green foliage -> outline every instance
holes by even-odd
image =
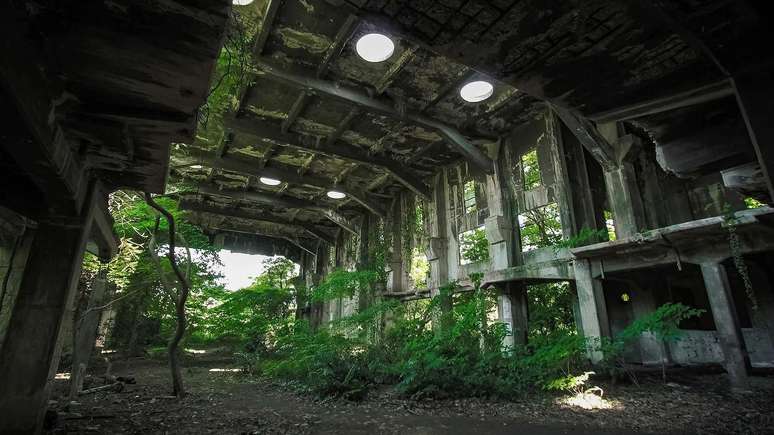
[[[640,337],[645,332],[649,332],[653,334],[660,340],[667,342],[673,342],[678,340],[682,334],[682,330],[679,329],[680,322],[686,319],[700,316],[705,310],[692,308],[679,303],[668,303],[661,306],[653,312],[641,317],[635,321],[619,334],[619,339],[625,342],[630,342]]]
[[[537,149],[532,149],[521,156],[521,163],[523,182],[524,190],[531,190],[541,186],[542,184],[542,178],[539,165],[537,153]]]
[[[529,318],[529,341],[544,337],[548,337],[558,332],[565,334],[573,334],[576,329],[572,308],[574,296],[570,291],[569,283],[564,282],[534,284],[527,287],[527,294]]]
[[[561,240],[554,245],[555,253],[562,249],[569,249],[600,242],[606,240],[608,234],[607,229],[593,230],[584,226],[578,234],[570,238]]]
[[[111,336],[111,344],[134,352],[145,345],[163,342],[165,336],[170,334],[174,326],[174,289],[177,285],[170,263],[163,253],[168,232],[166,219],[158,219],[156,211],[147,205],[142,197],[136,193],[119,191],[111,195],[110,208],[115,220],[114,231],[122,239],[118,254],[108,265],[108,278],[115,290],[112,304],[117,312]],[[176,222],[179,248],[176,253],[180,266],[186,273],[191,284],[191,289],[187,306],[188,334],[199,338],[206,334],[209,313],[207,307],[223,297],[225,291],[218,282],[219,276],[215,269],[220,263],[218,254],[198,227],[188,222],[174,199],[158,196],[156,201],[172,214]],[[190,258],[186,247],[195,249]],[[94,267],[87,264],[87,269]]]
[[[705,310],[692,308],[679,303],[667,303],[650,313],[636,320],[612,339],[604,340],[600,343],[589,343],[590,346],[596,347],[601,350],[605,358],[603,362],[611,374],[615,375],[624,370],[623,357],[626,348],[644,333],[652,333],[656,338],[665,342],[676,342],[684,332],[678,328],[681,321],[694,317],[700,316]],[[666,373],[662,357],[662,376],[666,381]]]
[[[562,230],[558,206],[555,202],[541,207],[525,211],[519,216],[521,242],[523,251],[542,248],[555,245],[561,242],[562,235]]]
[[[278,329],[275,344],[264,356],[253,355],[248,364],[251,370],[299,382],[317,394],[338,396],[354,399],[362,398],[372,388],[381,384],[396,384],[401,392],[408,395],[428,395],[437,397],[490,395],[515,397],[533,390],[562,388],[559,383],[581,365],[585,348],[582,339],[573,334],[558,334],[527,348],[503,349],[502,341],[507,332],[504,324],[487,321],[487,314],[495,308],[496,294],[479,288],[472,293],[452,295],[454,284],[442,289],[440,295],[428,301],[405,304],[395,301],[384,301],[361,311],[353,316],[335,322],[328,328],[313,332],[305,322],[290,322]],[[378,326],[386,320],[390,326],[378,333]]]
[[[753,209],[762,207],[766,206],[766,204],[754,198],[750,197],[745,197],[744,200],[745,204],[748,209]]]
[[[487,238],[485,229],[481,227],[460,234],[460,249],[461,257],[468,263],[474,263],[489,261],[489,243]]]
[[[430,266],[428,261],[426,255],[416,248],[413,251],[411,258],[411,264],[409,273],[415,288],[425,288],[427,285],[427,279],[429,278],[430,270]]]
[[[339,298],[369,293],[372,289],[372,285],[378,281],[380,276],[378,272],[370,269],[354,271],[346,271],[338,269],[333,271],[326,276],[323,282],[318,285],[313,291],[311,296],[313,301],[328,301]]]

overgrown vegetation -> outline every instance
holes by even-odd
[[[489,260],[489,242],[487,238],[485,229],[481,227],[460,234],[460,253],[464,264],[484,262]]]

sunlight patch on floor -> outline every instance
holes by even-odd
[[[208,351],[201,349],[189,349],[188,348],[184,349],[185,352],[191,354],[204,354]]]
[[[54,379],[57,380],[69,380],[71,375],[69,372],[65,372],[61,373],[58,373],[56,374]]]
[[[589,392],[581,392],[572,396],[566,397],[558,400],[562,404],[587,410],[608,409],[622,409],[621,404],[615,401],[612,401],[605,399],[600,395]]]
[[[210,371],[208,372],[241,372],[242,370],[238,368],[213,368],[208,370]]]

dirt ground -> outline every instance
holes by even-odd
[[[657,375],[639,376],[640,385],[599,385],[604,391],[604,401],[596,396],[579,397],[535,396],[511,402],[482,399],[447,400],[413,400],[401,397],[389,388],[373,393],[363,402],[355,403],[339,400],[323,400],[301,393],[290,385],[252,377],[242,374],[229,356],[208,351],[186,358],[184,377],[189,394],[181,401],[168,397],[170,386],[168,369],[164,360],[136,358],[114,363],[111,371],[117,376],[133,376],[137,384],[127,384],[121,392],[105,391],[80,396],[76,403],[66,401],[67,379],[56,380],[50,408],[58,410],[53,433],[167,434],[451,434],[523,434],[549,435],[562,434],[679,433],[729,433],[774,434],[774,376],[754,377],[750,391],[730,393],[721,374],[671,373],[670,383],[665,386]],[[102,367],[95,367],[95,372],[102,374]],[[88,387],[101,385],[95,381]]]

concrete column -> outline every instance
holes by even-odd
[[[508,268],[514,265],[514,228],[507,216],[490,216],[485,219],[485,227],[487,238],[490,244],[489,249],[489,255],[492,269],[495,270]]]
[[[404,265],[403,252],[403,244],[401,228],[404,217],[402,212],[401,199],[399,195],[395,202],[392,211],[389,230],[391,234],[391,253],[389,263],[391,271],[388,280],[388,291],[396,293],[402,292],[408,290],[407,275]]]
[[[570,281],[570,290],[572,297],[572,305],[573,317],[576,328],[576,332],[581,336],[584,336],[582,325],[582,316],[580,310],[580,306],[578,296],[576,283],[574,281]]]
[[[610,329],[606,305],[601,281],[593,278],[591,266],[588,260],[580,259],[575,259],[574,266],[577,293],[582,324],[583,334],[593,347],[597,347],[602,337],[610,337]],[[598,350],[594,349],[590,349],[589,356],[593,363],[599,362],[602,358],[602,353]]]
[[[436,237],[430,237],[428,247],[426,252],[426,256],[428,260],[430,268],[430,276],[428,282],[428,286],[431,293],[431,297],[437,296],[439,289],[448,283],[448,265],[446,256],[448,248],[448,242],[446,238]]]
[[[668,350],[663,341],[658,339],[651,332],[645,332],[640,336],[639,341],[641,360],[642,364],[660,364],[669,362],[669,355]],[[651,313],[658,308],[652,291],[648,289],[637,289],[631,292],[631,306],[636,320]]]
[[[563,237],[567,239],[578,233],[579,228],[576,221],[572,198],[572,192],[569,174],[561,128],[562,124],[553,111],[549,109],[546,119],[546,130],[548,134],[548,144],[555,181],[556,192],[555,199],[559,208]]]
[[[3,249],[5,252],[2,261],[6,265],[0,269],[0,354],[2,351],[4,342],[13,310],[17,297],[31,245],[34,239],[35,230],[26,229],[15,242],[15,246],[11,246]]]
[[[36,433],[40,431],[47,405],[49,389],[49,381],[55,373],[59,360],[62,338],[60,333],[64,316],[70,314],[83,256],[90,231],[94,208],[89,206],[83,216],[63,222],[40,222],[31,249],[8,328],[8,332],[0,359],[0,408],[3,416],[0,420],[0,433]]]
[[[80,314],[80,318],[74,319],[73,327],[75,330],[75,341],[73,344],[73,357],[71,375],[71,397],[74,399],[82,388],[83,381],[83,377],[96,341],[97,328],[101,312],[98,308],[103,304],[107,285],[107,265],[101,265],[92,285],[91,294],[85,312]]]
[[[498,316],[501,322],[506,323],[509,333],[505,338],[503,344],[508,347],[513,347],[519,345],[526,345],[528,333],[528,304],[526,294],[526,289],[523,284],[515,282],[498,284]]]
[[[620,239],[632,236],[646,227],[645,215],[633,165],[627,162],[622,162],[619,167],[604,172],[605,183],[607,191],[609,204],[614,217],[617,238]]]
[[[448,223],[447,212],[448,214],[445,190],[445,178],[442,173],[434,178],[432,189],[432,196],[431,200],[428,204],[429,218],[428,226],[429,243],[425,253],[430,266],[430,276],[428,282],[428,287],[432,297],[439,295],[439,289],[444,286],[449,282],[449,245],[447,235],[447,227]]]
[[[614,148],[615,156],[615,167],[606,169],[604,173],[608,202],[614,217],[616,230],[616,235],[618,239],[629,237],[639,232],[646,227],[646,219],[638,184],[635,170],[631,160],[634,154],[632,150],[635,146],[635,140],[621,140],[622,129],[618,123],[608,123],[597,126],[600,133]]]
[[[499,144],[491,144],[489,153],[494,163],[494,173],[486,176],[486,187],[489,216],[485,220],[485,229],[487,238],[490,244],[489,249],[490,262],[492,270],[504,269],[515,265],[516,253],[521,251],[516,247],[519,243],[518,232],[514,230],[514,226],[509,216],[509,210],[506,192],[503,187],[499,154]]]
[[[724,355],[724,365],[733,386],[742,387],[746,385],[749,371],[751,366],[740,327],[736,309],[732,295],[725,268],[721,263],[713,262],[705,262],[700,265],[713,316],[715,322],[717,333]]]

